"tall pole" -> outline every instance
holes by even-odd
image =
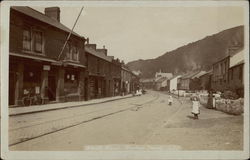
[[[64,44],[58,57],[57,60],[60,60],[60,58],[64,50],[64,48],[65,48],[68,41],[74,29],[81,14],[84,7],[82,7],[75,22],[69,34],[68,35],[68,36]]]

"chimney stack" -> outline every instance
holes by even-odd
[[[89,38],[87,38],[86,41],[87,44],[89,44]]]
[[[46,8],[45,9],[45,15],[53,19],[58,21],[59,23],[60,21],[60,8],[58,7],[48,7]]]
[[[89,48],[93,48],[91,49],[96,50],[96,44],[91,44],[87,43],[85,46],[85,47]]]

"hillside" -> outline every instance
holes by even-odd
[[[166,53],[154,59],[142,60],[133,61],[126,64],[132,70],[140,70],[142,73],[142,77],[146,78],[147,77],[152,77],[155,73],[157,71],[161,70],[165,72],[178,73],[182,73],[193,70],[202,69],[207,70],[211,69],[211,65],[218,60],[223,58],[228,55],[228,49],[232,46],[240,46],[242,49],[244,45],[244,26],[239,26],[234,28],[228,29],[213,35],[204,38],[200,40],[186,45],[178,48],[172,51]]]

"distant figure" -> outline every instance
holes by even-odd
[[[215,110],[216,108],[216,99],[214,95],[213,94],[212,101],[212,106]]]
[[[192,107],[192,112],[191,112],[194,116],[195,119],[198,119],[198,115],[200,114],[200,110],[199,109],[200,105],[198,97],[196,97],[196,96],[192,98],[192,104],[193,102]]]
[[[173,101],[173,99],[171,95],[170,94],[168,101],[168,105],[172,105]]]
[[[207,108],[212,109],[213,107],[213,96],[212,92],[209,92],[207,104]]]

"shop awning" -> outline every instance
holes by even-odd
[[[10,54],[9,55],[18,57],[31,59],[36,60],[48,62],[50,62],[54,65],[59,65],[57,66],[65,65],[69,65],[74,67],[78,67],[85,68],[87,67],[81,64],[71,62],[65,61],[67,62],[58,61],[44,57],[39,56],[35,55],[25,54],[21,54],[10,52]]]
[[[43,61],[55,63],[58,61],[44,57],[34,55],[30,55],[26,54],[28,55],[24,54],[21,54],[10,52],[9,55],[18,57],[31,59]]]

